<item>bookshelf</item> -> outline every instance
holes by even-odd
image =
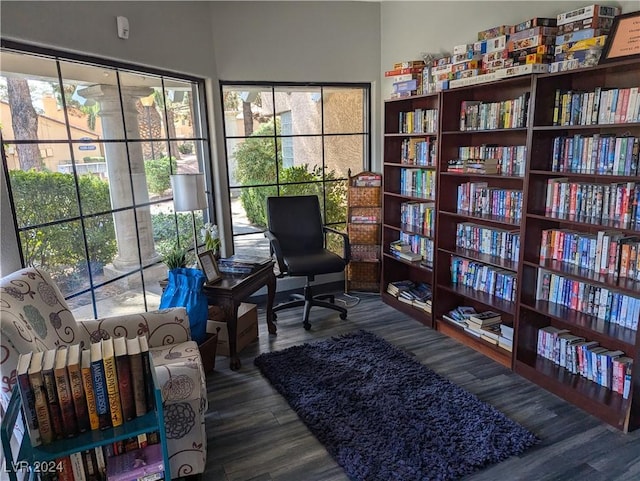
[[[637,367],[632,374],[631,392],[627,399],[620,394],[541,356],[537,349],[538,329],[550,327],[567,330],[572,334],[597,343],[608,350],[619,350],[638,363],[640,340],[637,331],[624,324],[631,316],[630,312],[618,319],[607,317],[606,307],[600,313],[596,296],[603,291],[629,298],[640,298],[640,281],[620,276],[619,260],[603,266],[601,256],[599,273],[592,247],[608,234],[626,237],[640,236],[640,226],[625,219],[627,209],[614,204],[611,212],[602,196],[613,197],[609,191],[631,188],[631,200],[639,179],[635,171],[616,160],[609,164],[597,143],[621,144],[622,139],[640,137],[640,124],[623,121],[620,111],[607,117],[592,114],[605,109],[593,107],[594,97],[602,97],[602,92],[640,86],[640,61],[627,61],[570,72],[540,76],[536,80],[533,121],[530,127],[531,144],[525,214],[522,225],[526,232],[522,250],[521,291],[519,295],[519,322],[514,361],[516,372],[624,431],[635,429],[640,425],[640,388]],[[579,293],[551,302],[543,284],[552,277]],[[566,246],[581,245],[582,256],[557,250],[559,242]],[[563,108],[563,94],[571,93],[574,109]],[[617,192],[618,203],[624,194]],[[548,244],[552,235],[555,245]],[[574,115],[561,115],[571,110]]]
[[[46,473],[35,473],[34,466],[46,467],[51,471],[55,465],[50,462],[77,452],[102,446],[120,441],[143,434],[158,432],[162,449],[165,479],[171,479],[169,459],[164,424],[162,401],[162,394],[158,388],[154,388],[155,410],[126,422],[119,426],[101,430],[89,430],[72,438],[57,440],[51,443],[33,447],[26,429],[17,454],[11,452],[11,438],[19,416],[23,417],[21,398],[17,385],[13,390],[6,414],[2,419],[1,436],[7,470],[10,481],[17,481],[20,468],[25,467],[25,460],[33,476]],[[152,367],[153,383],[157,386],[155,371]]]
[[[590,353],[593,360],[611,366],[610,351],[620,351],[636,364],[640,356],[640,337],[631,317],[637,316],[640,281],[622,260],[622,248],[640,250],[640,222],[634,222],[640,188],[636,169],[621,152],[638,156],[638,145],[627,139],[640,138],[640,122],[628,122],[620,109],[606,117],[593,116],[594,97],[603,97],[609,105],[616,102],[608,91],[639,88],[640,60],[628,60],[566,72],[516,77],[490,83],[447,90],[436,94],[385,101],[382,297],[385,302],[487,356],[624,432],[640,427],[640,368],[627,371],[628,396],[575,372],[576,366],[551,361],[540,351],[539,338],[563,341],[565,350],[571,336],[597,342],[604,349]],[[428,133],[438,146],[434,167],[408,166],[420,169],[432,169],[437,177],[434,263],[431,269],[391,256],[388,245],[403,233],[401,203],[421,200],[402,191],[403,147],[409,139],[423,137],[427,134],[402,132],[399,114],[420,108],[436,108],[442,113],[434,130]],[[502,321],[515,329],[512,352],[470,334],[458,324],[442,317],[461,304],[501,313]],[[387,283],[403,279],[424,281],[434,286],[432,318],[386,294]],[[592,270],[598,240],[620,246],[601,272]],[[597,294],[617,306],[616,315],[586,299],[581,303],[572,298],[572,290],[595,298]],[[564,257],[550,247],[552,234],[575,250],[581,245],[581,256]],[[551,299],[547,292],[552,282],[566,291],[568,297]],[[470,159],[500,157],[495,166]],[[619,153],[613,160],[598,147]],[[517,113],[528,104],[527,115]]]
[[[402,302],[385,291],[390,282],[408,280],[433,286],[433,252],[435,244],[435,204],[436,200],[440,99],[440,94],[428,94],[400,99],[385,101],[385,114],[383,182],[382,268],[381,293],[383,301],[417,320],[427,326],[432,327],[432,316],[424,310]],[[397,240],[405,240],[412,245],[412,252],[422,254],[423,262],[403,259],[393,254],[390,245]]]
[[[347,228],[350,241],[351,257],[345,277],[345,292],[356,291],[367,291],[378,292],[380,288],[379,281],[380,277],[381,235],[381,175],[373,172],[361,172],[352,176],[349,170],[347,198],[348,211]]]

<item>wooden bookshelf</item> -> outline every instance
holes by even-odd
[[[425,283],[433,287],[433,265],[424,265],[419,261],[407,261],[394,256],[391,251],[390,244],[410,235],[415,242],[424,245],[431,244],[431,253],[435,248],[435,214],[437,183],[440,100],[440,94],[428,94],[385,102],[385,112],[383,186],[382,264],[381,289],[383,301],[429,327],[433,326],[432,315],[424,310],[404,303],[386,292],[388,284],[395,281],[410,280],[416,283]],[[403,221],[408,204],[422,205],[424,209],[431,207],[432,219],[427,228],[424,224],[424,216],[419,220],[414,216],[414,225]],[[417,119],[422,111],[428,111],[422,118],[422,123],[417,121],[410,125],[402,121],[408,116]],[[417,179],[416,189],[409,189],[414,178]],[[423,249],[415,248],[414,252],[426,253]],[[433,259],[426,259],[432,263]]]
[[[385,110],[382,257],[381,291],[384,302],[512,369],[521,375],[625,432],[640,427],[640,367],[632,370],[630,392],[627,397],[558,365],[539,354],[537,348],[539,329],[551,327],[562,329],[612,350],[621,350],[637,364],[640,360],[640,337],[637,330],[618,320],[605,320],[591,313],[540,298],[539,292],[542,273],[558,276],[587,290],[605,289],[621,296],[640,298],[640,280],[620,277],[618,271],[599,273],[570,263],[539,258],[543,230],[562,230],[585,236],[597,236],[600,231],[616,230],[623,236],[640,236],[640,226],[616,214],[604,219],[582,212],[569,212],[571,205],[552,213],[547,208],[548,180],[567,178],[565,189],[579,189],[583,199],[588,192],[601,192],[605,185],[622,184],[622,196],[640,181],[636,171],[628,165],[602,166],[593,157],[583,164],[558,157],[558,145],[569,146],[572,142],[593,142],[593,137],[640,137],[640,122],[603,121],[586,120],[586,108],[567,125],[554,120],[557,90],[574,94],[607,90],[640,87],[640,60],[628,60],[567,72],[518,77],[426,95],[386,101]],[[425,200],[401,190],[402,168],[434,169],[437,176],[434,262],[430,269],[395,258],[390,252],[388,245],[409,229],[401,224],[401,204]],[[455,323],[441,317],[459,305],[501,312],[503,323],[514,327],[514,347],[510,352],[474,336]],[[509,172],[503,172],[507,164],[502,164],[499,172],[448,171],[451,162],[468,152],[491,146],[525,149]],[[474,263],[476,269],[491,268],[514,279],[517,287],[513,299],[506,299],[486,290],[483,286],[457,282],[452,273],[452,258],[459,266]],[[426,282],[433,286],[433,306],[431,317],[385,293],[387,283],[403,279]],[[495,235],[518,234],[520,242],[516,258],[508,258],[464,241],[465,234],[458,230],[461,224]],[[429,135],[438,143],[435,166],[406,166],[401,153],[406,140]],[[399,113],[420,109],[437,108],[440,114],[436,130],[421,134],[401,132]],[[484,188],[505,192],[499,200],[511,195],[511,203],[521,191],[521,203],[502,210],[488,210],[466,205],[465,193]],[[525,97],[528,110],[523,123],[510,126],[485,117],[502,109],[485,105]],[[468,126],[466,118],[483,112],[484,123]],[[465,111],[464,123],[460,120],[463,107]],[[630,208],[635,201],[631,190]]]

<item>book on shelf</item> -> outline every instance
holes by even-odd
[[[91,371],[96,405],[96,409],[99,421],[99,428],[103,430],[112,426],[110,409],[103,362],[102,345],[101,340],[91,344],[90,350],[91,358]]]
[[[389,282],[387,286],[387,292],[397,298],[402,291],[407,290],[415,285],[413,281],[409,280],[400,280],[398,281]]]
[[[66,437],[72,437],[78,435],[78,425],[73,401],[73,397],[67,367],[67,363],[68,347],[62,347],[57,350],[55,359],[54,370],[55,379],[62,419],[63,426]]]
[[[68,347],[67,364],[67,368],[74,408],[76,416],[78,431],[81,433],[91,429],[89,416],[81,368],[81,355],[80,344],[74,344]]]
[[[164,479],[164,462],[162,454],[161,445],[158,444],[154,445],[150,445],[144,448],[128,452],[110,459],[107,468],[107,481],[127,481],[160,480]]]
[[[37,421],[38,430],[41,438],[42,444],[50,444],[55,438],[52,427],[42,374],[42,363],[44,356],[44,351],[36,351],[32,356],[28,372],[29,380],[34,398],[34,404]]]
[[[112,426],[116,427],[123,424],[123,416],[118,381],[113,339],[111,338],[101,340],[102,346],[102,358],[104,366],[104,371]]]
[[[22,404],[22,409],[32,446],[38,446],[43,443],[38,427],[38,422],[36,413],[34,393],[29,380],[29,369],[33,353],[32,351],[19,355],[16,371],[16,379]]]
[[[91,369],[91,353],[90,349],[82,349],[80,356],[80,363],[82,380],[87,407],[87,411],[89,422],[89,426],[91,430],[98,429],[100,428],[96,404],[95,393],[93,385]]]
[[[391,248],[390,252],[394,257],[411,262],[419,261],[423,258],[421,254],[409,251],[408,252],[404,251],[399,251]]]
[[[155,398],[153,377],[152,376],[150,356],[148,341],[145,335],[141,333],[138,337],[144,375],[145,389],[145,397],[147,405],[147,413],[155,409]]]
[[[42,376],[53,431],[55,439],[61,439],[65,437],[64,428],[60,406],[56,386],[54,369],[56,353],[57,349],[50,349],[44,352],[42,367]]]
[[[84,469],[83,462],[83,457],[81,452],[75,452],[69,455],[71,463],[73,478],[74,481],[87,481]]]
[[[113,338],[116,367],[117,372],[118,386],[121,402],[122,412],[124,421],[128,421],[136,417],[136,409],[134,397],[132,375],[130,358],[127,351],[127,340],[122,336]]]
[[[471,314],[468,319],[468,321],[477,325],[483,327],[501,322],[501,314],[494,311],[487,310],[482,312]]]
[[[140,349],[139,339],[136,337],[126,340],[127,347],[127,351],[130,361],[131,375],[133,390],[135,413],[138,417],[146,414],[147,410],[144,373],[142,357]]]

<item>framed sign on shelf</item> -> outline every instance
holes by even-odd
[[[616,16],[599,61],[600,64],[623,60],[640,59],[640,11],[636,11]]]
[[[213,283],[221,279],[222,276],[219,270],[217,262],[215,258],[213,250],[209,250],[198,254],[198,255],[202,269],[207,279],[207,283]]]

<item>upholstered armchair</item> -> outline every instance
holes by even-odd
[[[16,378],[16,367],[19,354],[24,352],[45,350],[76,343],[88,344],[111,336],[133,337],[144,333],[147,337],[153,364],[162,394],[165,426],[172,478],[204,472],[206,456],[206,439],[204,417],[208,407],[204,372],[198,347],[190,338],[189,320],[185,308],[179,308],[86,321],[75,320],[58,288],[46,272],[33,268],[24,268],[0,280],[0,386],[1,390],[0,415],[6,410]]]

